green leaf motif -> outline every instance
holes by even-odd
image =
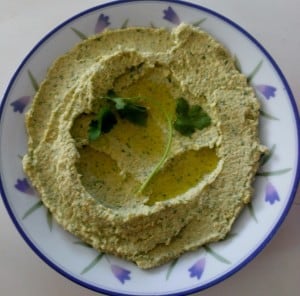
[[[96,266],[96,265],[102,258],[104,254],[102,253],[98,254],[91,262],[91,263],[86,266],[80,273],[81,275],[86,273],[92,269],[92,268]]]
[[[273,120],[280,120],[280,119],[270,114],[269,114],[262,110],[260,110],[260,115],[268,119]]]
[[[77,29],[73,27],[71,27],[71,29],[80,39],[84,40],[88,38],[86,35]]]
[[[199,27],[202,23],[206,21],[206,18],[204,18],[200,20],[192,23],[192,26]]]
[[[270,160],[274,153],[276,147],[275,143],[271,148],[270,151],[262,155],[261,159],[260,160],[260,166],[263,166],[264,165]]]
[[[242,72],[242,67],[240,62],[236,54],[235,56],[234,54],[233,58],[236,69],[240,72]]]
[[[258,222],[258,220],[255,214],[252,202],[251,202],[247,204],[247,207],[249,211],[250,215],[254,220],[257,224]]]
[[[128,17],[124,22],[121,27],[121,29],[123,29],[127,28],[129,20]]]
[[[231,239],[237,235],[236,233],[229,232],[222,241],[226,241]]]
[[[73,243],[73,244],[82,246],[88,248],[92,249],[93,247],[90,245],[82,241],[76,241],[74,242]]]
[[[42,207],[43,203],[40,199],[38,202],[37,202],[31,207],[26,211],[22,218],[23,219],[27,218],[30,215],[35,211],[41,207]]]
[[[216,252],[210,247],[208,245],[204,245],[203,247],[207,253],[208,252],[211,255],[216,259],[221,262],[227,264],[231,264],[231,262],[227,259]]]
[[[30,70],[26,71],[28,72],[28,75],[32,86],[35,91],[37,91],[39,89],[39,85],[37,81]]]
[[[178,261],[178,258],[176,258],[176,259],[172,261],[168,268],[166,276],[166,280],[168,280],[171,274],[171,273],[176,265]]]
[[[247,77],[248,84],[249,83],[253,80],[253,79],[260,69],[263,63],[263,61],[261,60],[252,71]]]
[[[281,175],[286,173],[290,171],[292,169],[290,168],[286,168],[284,169],[273,171],[261,171],[256,173],[256,176],[261,176],[265,177],[268,176],[272,176]]]
[[[49,209],[47,209],[47,223],[50,231],[52,231],[53,225],[52,213],[51,213]]]

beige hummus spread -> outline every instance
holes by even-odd
[[[227,235],[240,212],[251,199],[252,189],[251,185],[264,147],[260,145],[258,135],[259,104],[245,76],[236,69],[234,61],[226,49],[205,32],[188,25],[183,24],[172,30],[149,28],[133,28],[110,30],[85,40],[57,60],[49,70],[46,78],[40,87],[26,116],[26,123],[28,134],[28,152],[23,159],[24,170],[39,193],[43,202],[60,225],[99,251],[113,254],[132,261],[142,268],[155,267],[209,242],[221,240]],[[118,105],[113,106],[114,125],[93,139],[88,138],[91,127],[96,121],[99,111],[113,107],[108,94],[113,92],[115,98],[121,98],[146,112],[146,124],[136,124],[117,114]],[[194,120],[199,109],[210,120],[202,127],[182,132],[174,126],[179,115],[189,114]],[[179,101],[185,105],[179,108]]]

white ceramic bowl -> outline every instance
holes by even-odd
[[[185,295],[205,289],[225,279],[243,267],[259,253],[273,236],[285,217],[292,202],[299,180],[299,117],[292,93],[282,73],[272,58],[256,40],[235,23],[211,10],[193,4],[176,1],[117,1],[87,10],[71,18],[58,26],[40,41],[25,58],[13,76],[3,99],[0,110],[1,120],[0,136],[1,192],[6,207],[13,222],[28,245],[48,264],[63,275],[77,283],[93,290],[112,295]],[[265,160],[256,178],[254,198],[249,207],[245,209],[232,230],[232,235],[225,241],[205,246],[196,251],[185,254],[177,260],[155,269],[146,271],[141,270],[133,264],[112,256],[98,253],[80,242],[53,221],[51,216],[43,206],[22,171],[21,158],[26,152],[26,135],[24,125],[24,115],[37,88],[53,60],[71,48],[82,39],[106,28],[136,26],[174,27],[181,22],[190,23],[208,32],[225,45],[239,62],[241,71],[247,75],[261,102],[261,138],[263,143],[272,149],[271,157]]]

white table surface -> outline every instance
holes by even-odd
[[[254,0],[250,1],[232,0],[194,0],[194,2],[214,10],[228,17],[239,24],[257,39],[264,46],[277,62],[288,81],[299,106],[300,106],[300,87],[299,78],[300,60],[299,56],[300,50],[300,19],[299,15],[300,7],[300,0]],[[283,296],[296,296],[300,295],[300,190],[285,221],[273,239],[261,253],[250,263],[240,271],[225,281],[209,289],[197,294],[208,296],[233,296],[237,295],[250,296]],[[0,0],[0,100],[3,96],[6,88],[15,70],[30,49],[47,33],[58,24],[81,11],[105,2],[98,0]],[[62,295],[85,296],[100,295],[76,284],[63,277],[53,270],[34,254],[18,233],[10,219],[2,202],[0,202],[0,295],[18,296],[33,296],[37,295],[50,296]]]

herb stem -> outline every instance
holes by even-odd
[[[167,120],[168,132],[168,139],[166,147],[162,156],[160,160],[154,168],[152,172],[149,174],[147,178],[144,182],[140,187],[137,192],[140,195],[147,186],[151,180],[158,172],[164,164],[166,162],[171,146],[173,135],[173,130],[172,121],[170,117],[166,114],[165,115]]]

